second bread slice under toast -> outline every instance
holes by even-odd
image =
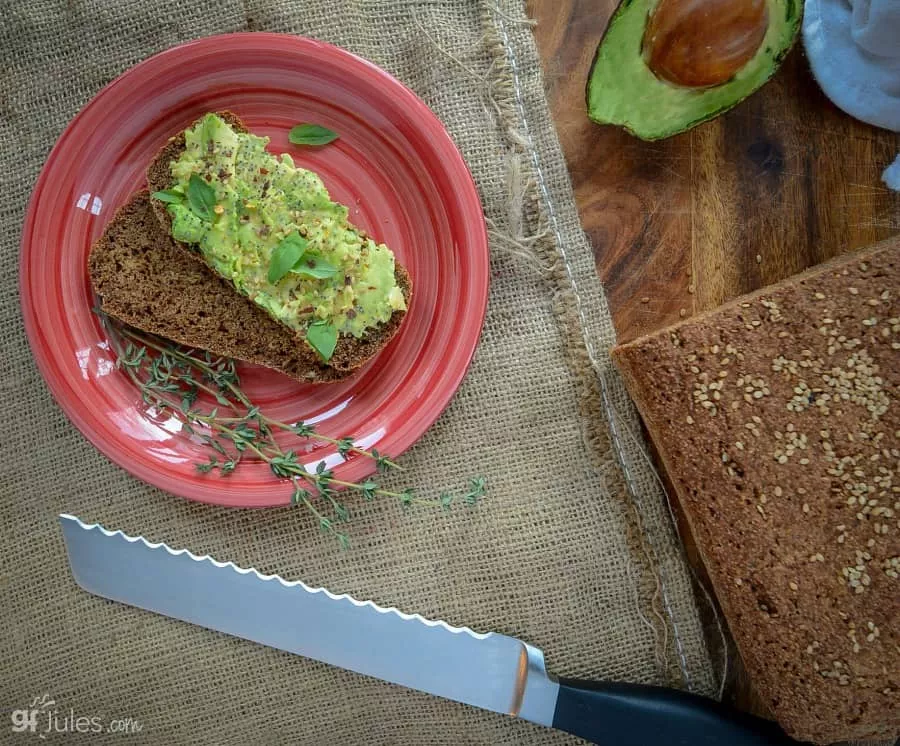
[[[104,312],[130,325],[180,343],[205,349],[217,355],[236,358],[275,369],[301,382],[312,383],[338,380],[352,373],[325,365],[307,345],[297,343],[296,336],[175,242],[155,217],[148,191],[141,191],[133,196],[114,216],[92,249],[89,262],[90,279]],[[362,365],[384,345],[371,342],[359,345],[356,354]],[[397,272],[405,294],[409,287],[404,269]],[[396,314],[386,326],[398,327],[402,317]]]

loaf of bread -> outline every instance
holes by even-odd
[[[819,743],[866,738],[892,739],[900,735],[900,408],[900,242],[900,237],[832,262],[654,334],[617,347],[613,354],[673,483],[734,638],[755,687],[790,736]]]

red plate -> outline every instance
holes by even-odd
[[[240,367],[244,390],[267,414],[282,421],[313,421],[320,432],[333,437],[350,436],[395,458],[419,438],[445,408],[465,374],[480,334],[486,306],[489,271],[485,225],[478,194],[462,157],[436,116],[407,88],[375,65],[328,44],[287,35],[255,33],[217,36],[185,44],[144,61],[105,87],[68,126],[47,160],[30,201],[22,238],[20,286],[25,325],[35,358],[55,398],[75,425],[108,457],[144,481],[187,498],[233,506],[271,506],[289,502],[290,484],[275,478],[264,463],[244,463],[229,477],[198,474],[193,463],[207,459],[207,451],[180,432],[178,423],[149,415],[130,381],[116,368],[104,331],[92,310],[93,300],[86,269],[89,249],[117,208],[144,183],[144,168],[167,139],[207,111],[231,109],[256,133],[269,136],[274,152],[290,152],[298,164],[321,174],[333,198],[350,206],[351,221],[391,247],[413,277],[414,298],[400,333],[380,355],[350,380],[321,386],[301,386],[274,372],[251,366]],[[342,480],[359,480],[373,471],[370,459],[353,457],[345,462],[333,448],[310,444],[303,457],[310,466],[324,458]],[[305,149],[288,144],[288,128],[299,122],[317,122],[340,133],[340,140],[322,149]]]

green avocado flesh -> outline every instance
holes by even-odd
[[[587,84],[587,106],[589,118],[598,123],[623,126],[634,135],[645,140],[655,140],[676,134],[727,111],[763,85],[774,73],[794,42],[800,27],[802,12],[802,0],[768,0],[768,29],[756,54],[728,81],[720,85],[704,88],[681,87],[656,77],[646,63],[641,48],[646,25],[659,0],[623,0],[613,16],[597,51]]]
[[[348,222],[348,208],[332,201],[317,174],[295,166],[289,154],[274,155],[265,150],[269,139],[235,131],[219,117],[209,113],[192,128],[185,131],[185,151],[170,164],[173,186],[167,192],[174,239],[195,245],[212,268],[280,322],[301,333],[326,360],[334,349],[315,341],[325,326],[334,339],[336,333],[358,338],[377,325],[388,321],[395,310],[406,310],[404,295],[396,283],[394,254],[384,245],[378,244]],[[315,324],[316,336],[307,331]]]

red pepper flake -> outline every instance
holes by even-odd
[[[266,175],[269,173],[268,169],[264,168],[265,167],[260,167],[259,172],[261,174]]]

